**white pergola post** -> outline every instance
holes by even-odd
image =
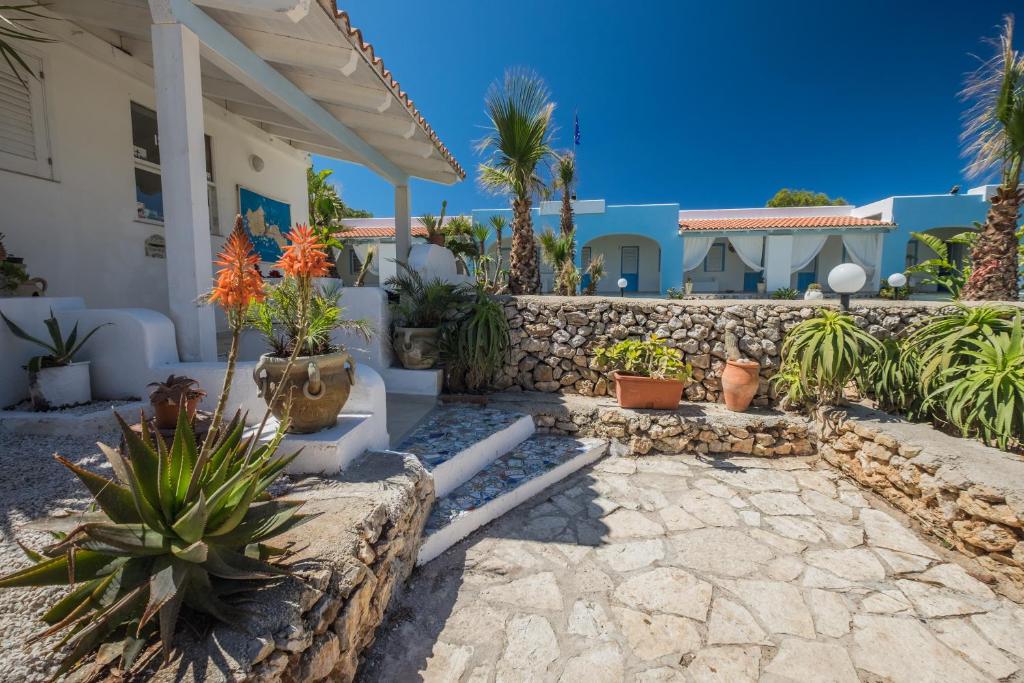
[[[188,28],[178,23],[159,23],[152,26],[153,57],[158,123],[170,314],[175,325],[179,354],[183,361],[217,361],[217,349],[215,320],[212,308],[198,303],[199,296],[211,288],[212,263],[207,190],[199,44],[197,36]]]
[[[408,261],[411,245],[411,213],[410,194],[408,185],[395,185],[394,190],[396,260],[403,262]]]
[[[793,239],[792,235],[771,235],[766,238],[764,262],[765,266],[765,277],[766,287],[769,292],[790,287]]]

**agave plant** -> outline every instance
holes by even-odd
[[[787,333],[782,350],[782,363],[791,377],[801,385],[802,394],[815,397],[820,405],[833,405],[842,397],[843,391],[870,354],[879,352],[882,346],[873,336],[858,327],[851,316],[831,310],[822,310],[817,317],[806,320],[796,325]]]
[[[883,411],[900,413],[913,420],[927,415],[922,406],[924,397],[921,384],[919,355],[915,347],[900,343],[897,339],[889,338],[881,342],[878,353],[870,354],[866,357],[856,379],[858,387],[863,394],[872,396]]]
[[[941,405],[947,420],[957,427],[964,436],[978,436],[986,442],[1005,450],[1019,450],[1024,443],[1024,331],[1020,313],[1000,332],[989,330],[966,339],[960,352],[968,362],[945,367],[938,374],[936,387],[928,398]]]
[[[957,303],[954,311],[933,317],[909,335],[905,347],[919,353],[920,378],[926,394],[930,394],[933,382],[938,375],[950,367],[962,365],[971,361],[965,353],[968,346],[967,340],[973,337],[982,337],[1009,329],[1012,310],[1006,307],[988,305],[972,307]]]
[[[51,339],[50,343],[37,338],[29,334],[2,313],[0,315],[13,335],[20,339],[36,344],[49,352],[44,355],[31,357],[26,368],[31,372],[37,372],[44,368],[65,366],[72,363],[74,357],[91,336],[101,328],[112,323],[101,324],[94,328],[79,340],[77,321],[66,340],[63,335],[59,324],[51,308],[50,315],[44,322]]]
[[[235,626],[245,612],[229,595],[238,591],[238,582],[267,582],[286,573],[277,563],[288,549],[272,547],[265,542],[302,523],[308,516],[297,513],[302,501],[271,500],[265,493],[295,456],[276,455],[283,432],[259,447],[242,437],[245,420],[238,414],[214,438],[213,444],[199,452],[190,423],[182,409],[171,445],[145,428],[137,434],[118,416],[126,452],[100,444],[116,476],[111,480],[57,456],[59,461],[74,473],[91,493],[99,510],[60,520],[43,520],[33,528],[54,533],[56,542],[38,551],[26,550],[34,565],[0,578],[0,587],[71,585],[74,589],[42,615],[47,627],[35,640],[63,632],[67,654],[58,671],[58,677],[71,670],[100,644],[120,640],[123,672],[142,662],[138,657],[152,637],[158,634],[166,657],[170,652],[179,614],[202,614]]]
[[[441,355],[446,365],[446,374],[450,388],[458,390],[477,391],[487,386],[507,361],[510,342],[508,321],[501,304],[489,297],[483,284],[477,284],[474,300],[463,306],[463,315],[456,323],[445,327],[440,340]]]

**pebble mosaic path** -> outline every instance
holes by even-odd
[[[575,475],[473,535],[418,571],[393,606],[362,671],[360,681],[529,682],[801,681],[965,682],[1024,679],[1024,611],[972,576],[976,568],[910,529],[897,514],[835,473],[805,458],[704,460],[693,456],[651,456],[638,459],[609,458]]]
[[[415,454],[429,470],[449,460],[468,447],[509,427],[523,417],[522,413],[469,405],[452,404],[439,406],[399,444],[396,450]]]

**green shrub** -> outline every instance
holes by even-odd
[[[899,413],[910,419],[918,419],[926,415],[922,408],[924,400],[920,376],[919,356],[914,347],[902,344],[895,339],[889,338],[882,341],[877,353],[868,354],[863,363],[856,379],[858,387],[862,394],[873,396],[880,409],[889,412]]]
[[[817,316],[799,323],[788,332],[782,347],[782,376],[790,379],[779,379],[776,384],[790,392],[800,394],[820,405],[833,405],[841,399],[844,388],[854,377],[869,355],[879,351],[880,345],[876,339],[856,325],[852,316],[823,308]],[[792,387],[793,382],[800,385],[796,391]]]
[[[73,586],[73,590],[55,603],[42,617],[50,627],[36,638],[64,631],[67,654],[56,676],[61,677],[102,643],[121,640],[121,669],[128,672],[150,639],[158,634],[168,655],[180,612],[203,614],[236,626],[244,613],[230,596],[286,573],[272,561],[286,552],[264,542],[301,523],[306,516],[297,514],[302,501],[271,500],[265,492],[295,456],[276,456],[282,430],[267,444],[250,449],[250,440],[242,440],[244,422],[238,414],[220,433],[220,437],[199,452],[188,420],[183,409],[170,446],[158,435],[134,432],[118,416],[126,452],[100,444],[116,476],[111,480],[57,457],[79,478],[93,496],[98,511],[61,519],[44,519],[32,528],[51,532],[57,541],[38,552],[26,550],[34,565],[0,578],[0,588],[35,586]]]
[[[781,288],[772,292],[771,296],[773,299],[786,300],[793,300],[798,298],[799,293],[796,289],[790,288]]]
[[[488,386],[507,360],[510,343],[508,322],[503,307],[486,293],[484,284],[477,285],[475,300],[460,307],[461,318],[443,328],[440,340],[441,356],[445,363],[446,377],[450,390],[478,391]]]
[[[683,361],[683,353],[678,349],[669,346],[665,339],[653,336],[647,340],[632,339],[622,341],[610,346],[601,347],[596,350],[596,360],[603,368],[659,379],[671,379],[688,380],[692,375],[692,365]]]
[[[935,378],[935,388],[928,396],[929,401],[941,406],[947,420],[958,428],[963,436],[978,436],[985,442],[1006,450],[1019,450],[1024,442],[1024,340],[1021,315],[1017,314],[1004,330],[996,331],[988,329],[961,338],[962,344],[958,352],[963,361],[942,366]]]

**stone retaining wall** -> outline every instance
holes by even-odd
[[[533,415],[538,432],[606,438],[630,455],[644,455],[652,452],[749,455],[763,457],[790,455],[812,455],[815,451],[812,423],[797,415],[767,410],[735,413],[718,404],[681,404],[676,411],[622,409],[610,398],[553,395],[533,392],[506,392],[487,396],[488,404]]]
[[[156,673],[154,679],[161,682],[294,681],[352,681],[361,655],[371,643],[396,585],[405,580],[414,566],[423,528],[434,499],[433,480],[415,457],[393,453],[368,453],[337,477],[329,479],[312,478],[300,481],[285,497],[300,497],[308,501],[302,511],[321,514],[279,540],[293,542],[301,549],[292,563],[293,575],[263,592],[248,606],[254,612],[238,630],[220,626],[196,640],[188,630],[178,637],[182,653]]]
[[[825,460],[911,516],[946,543],[978,561],[1008,586],[1007,595],[1018,601],[1024,601],[1024,458],[997,450],[972,441],[950,437],[926,425],[905,422],[891,415],[855,406],[827,411],[820,416],[821,432],[820,453]]]
[[[783,334],[800,321],[812,317],[817,309],[808,302],[763,300],[740,303],[732,301],[689,301],[592,297],[519,296],[505,299],[505,310],[511,329],[511,360],[495,382],[498,389],[518,388],[532,391],[600,396],[612,393],[609,379],[594,366],[595,348],[627,338],[654,333],[669,339],[672,345],[683,350],[694,369],[694,381],[686,390],[687,400],[718,402],[721,389],[720,379],[726,358],[725,333],[732,330],[737,336],[740,352],[761,363],[761,383],[753,405],[763,406],[769,403],[768,379],[778,370]],[[859,324],[880,338],[899,332],[948,305],[935,302],[889,302],[874,300],[854,303],[852,313]],[[835,301],[817,302],[817,306],[835,306]]]

